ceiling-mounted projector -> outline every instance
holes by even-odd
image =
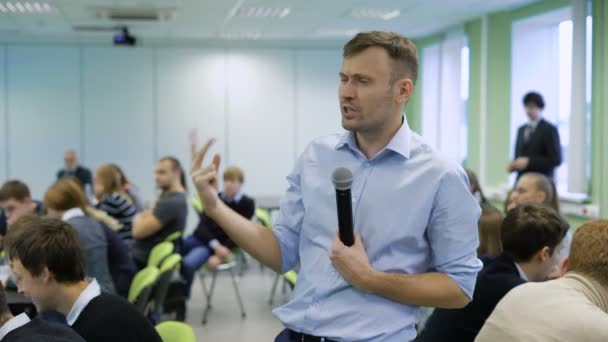
[[[137,38],[131,35],[127,27],[123,27],[120,32],[115,35],[114,36],[114,45],[133,46],[135,46],[137,42]]]

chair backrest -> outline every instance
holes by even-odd
[[[204,205],[201,200],[197,193],[197,195],[191,199],[191,204],[195,211],[199,214],[201,214],[202,213],[204,209]]]
[[[180,231],[176,231],[165,238],[164,241],[169,242],[174,242],[182,237],[182,232]]]
[[[157,267],[149,266],[139,271],[134,277],[128,293],[128,301],[134,304],[140,312],[144,313],[153,288],[157,281],[160,273]]]
[[[270,213],[265,209],[260,208],[256,208],[254,213],[254,217],[263,225],[268,228],[272,228],[272,224],[270,216]]]
[[[154,304],[153,310],[155,317],[160,317],[163,312],[163,305],[164,305],[172,278],[175,272],[179,270],[182,258],[180,254],[174,253],[165,259],[162,263],[159,276],[156,287],[155,287],[152,295]]]
[[[164,259],[159,269],[160,270],[160,274],[162,274],[168,271],[175,270],[179,270],[182,257],[179,253],[174,253]]]
[[[295,286],[296,282],[297,282],[298,274],[297,272],[292,270],[293,271],[289,271],[283,275],[284,279],[293,286]]]
[[[149,255],[148,260],[148,266],[160,267],[160,265],[163,261],[166,258],[174,252],[175,248],[174,243],[165,241],[160,243],[153,247]]]
[[[181,322],[171,321],[166,321],[156,325],[156,330],[160,336],[163,342],[196,342],[196,337],[192,328],[187,324]]]

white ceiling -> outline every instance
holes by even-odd
[[[445,30],[487,13],[524,6],[537,0],[134,0],[40,0],[56,7],[58,11],[48,14],[28,14],[0,13],[0,41],[40,41],[47,42],[60,41],[97,42],[111,42],[112,32],[75,32],[72,26],[95,26],[110,27],[120,25],[127,25],[133,34],[146,44],[214,42],[241,40],[242,35],[263,42],[290,42],[296,44],[342,41],[355,32],[375,29],[396,31],[413,38],[422,37]],[[151,22],[137,21],[114,21],[97,15],[99,8],[146,8],[171,13],[170,19]],[[262,18],[230,15],[239,9],[249,7],[271,7],[290,8],[289,14],[282,18]],[[361,9],[400,10],[400,16],[390,20],[353,18],[350,11]],[[28,0],[31,4],[37,0]],[[8,0],[0,0],[1,4]]]

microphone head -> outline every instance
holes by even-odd
[[[352,172],[348,169],[343,167],[338,167],[340,168],[335,169],[332,175],[332,181],[334,185],[337,190],[346,190],[350,189],[353,181],[353,176]]]

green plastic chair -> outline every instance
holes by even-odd
[[[284,274],[283,277],[292,287],[293,288],[297,282],[298,274],[297,272],[292,270]]]
[[[138,311],[145,315],[149,300],[153,289],[158,279],[160,272],[155,266],[149,266],[139,271],[134,277],[128,293],[128,301],[136,307]]]
[[[199,214],[201,214],[202,213],[204,209],[204,205],[198,195],[197,195],[191,199],[191,204],[195,211]]]
[[[192,328],[187,324],[181,322],[171,321],[166,321],[159,324],[155,327],[163,342],[196,342],[196,337]]]
[[[174,252],[175,248],[174,243],[165,241],[160,243],[153,247],[149,255],[148,260],[148,266],[160,267],[161,263],[169,256]]]
[[[220,272],[229,273],[232,284],[233,285],[234,293],[238,303],[242,319],[246,318],[246,311],[244,306],[236,277],[237,275],[235,271],[239,264],[237,256],[243,252],[238,248],[230,250],[232,251],[231,255],[224,259],[222,263],[214,270],[208,270],[206,264],[199,269],[199,277],[206,300],[206,305],[203,314],[202,324],[205,325],[207,322],[208,316],[212,307],[211,303],[216,285],[217,277]],[[207,273],[211,273],[211,283],[208,288],[207,282],[205,279]]]
[[[285,295],[287,284],[292,289],[294,288],[297,281],[298,275],[297,271],[292,270],[285,273],[281,276],[281,275],[277,273],[274,280],[270,291],[269,300],[269,304],[272,306],[274,303],[274,298],[281,278],[283,279],[281,292]]]
[[[153,311],[156,317],[160,317],[163,312],[163,307],[173,275],[180,270],[182,257],[177,252],[164,259],[160,267],[158,280],[152,295],[154,304],[153,307]]]
[[[165,242],[171,242],[173,243],[178,240],[181,239],[182,235],[182,232],[178,231],[171,234],[164,239]]]
[[[272,224],[269,211],[265,209],[260,208],[256,208],[254,213],[254,217],[264,226],[268,228],[272,228]]]

